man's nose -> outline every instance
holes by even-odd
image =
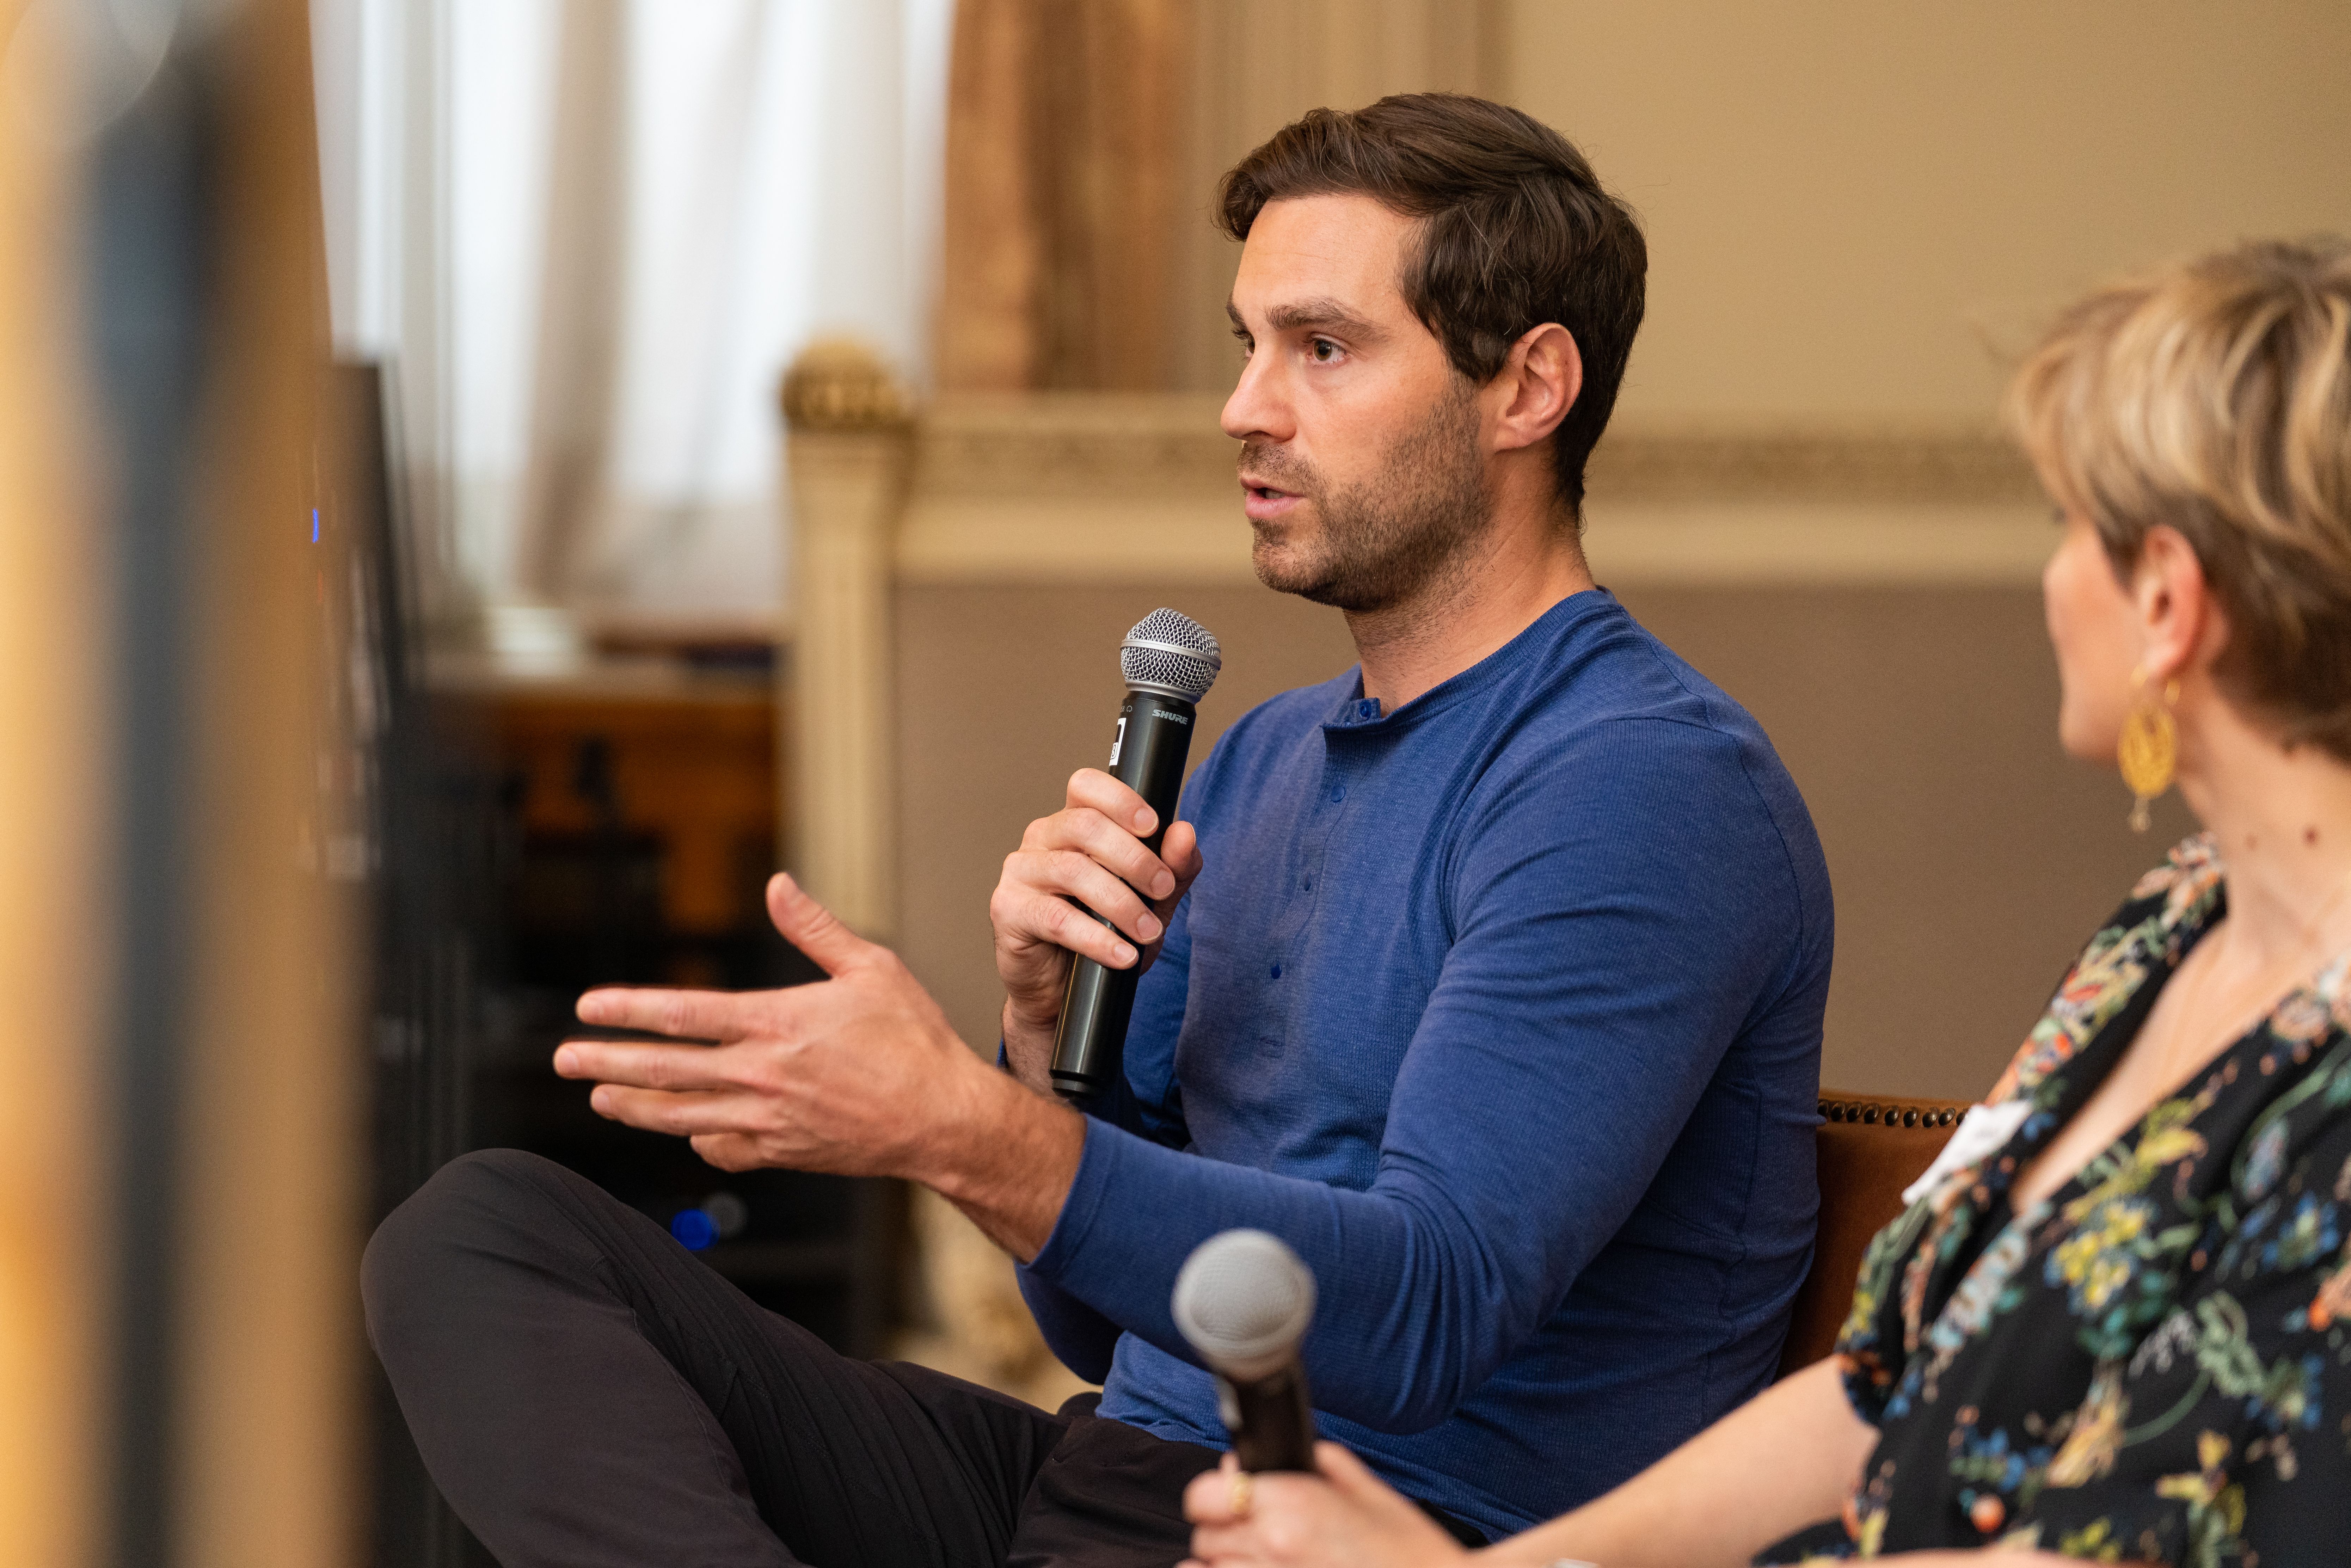
[[[1223,409],[1219,423],[1225,434],[1240,441],[1260,436],[1276,441],[1287,441],[1293,434],[1270,354],[1252,353],[1243,364],[1235,388]]]

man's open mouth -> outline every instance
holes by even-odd
[[[1301,504],[1303,497],[1297,493],[1261,482],[1254,476],[1244,474],[1240,477],[1243,492],[1243,511],[1253,524],[1270,524],[1281,519]]]
[[[1290,496],[1296,494],[1278,486],[1268,483],[1244,471],[1237,476],[1245,490],[1253,496],[1269,498]]]

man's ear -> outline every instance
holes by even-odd
[[[1544,323],[1529,330],[1515,342],[1493,385],[1504,397],[1496,428],[1497,451],[1536,446],[1550,438],[1583,391],[1583,367],[1580,350],[1571,333],[1558,323]]]

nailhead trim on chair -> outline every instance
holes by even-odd
[[[1959,1111],[1949,1107],[1922,1110],[1915,1106],[1903,1106],[1864,1101],[1823,1099],[1818,1103],[1818,1113],[1828,1122],[1907,1126],[1952,1126],[1959,1121]]]

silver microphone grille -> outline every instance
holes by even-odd
[[[1160,608],[1134,625],[1121,646],[1120,657],[1122,675],[1130,687],[1159,691],[1196,704],[1211,686],[1221,668],[1221,653],[1217,639],[1191,619],[1171,609]]]
[[[1316,1301],[1313,1272],[1280,1239],[1259,1230],[1242,1228],[1219,1233],[1196,1248],[1184,1264],[1175,1284],[1170,1310],[1180,1333],[1212,1367],[1233,1375],[1259,1375],[1290,1354],[1311,1323]]]

